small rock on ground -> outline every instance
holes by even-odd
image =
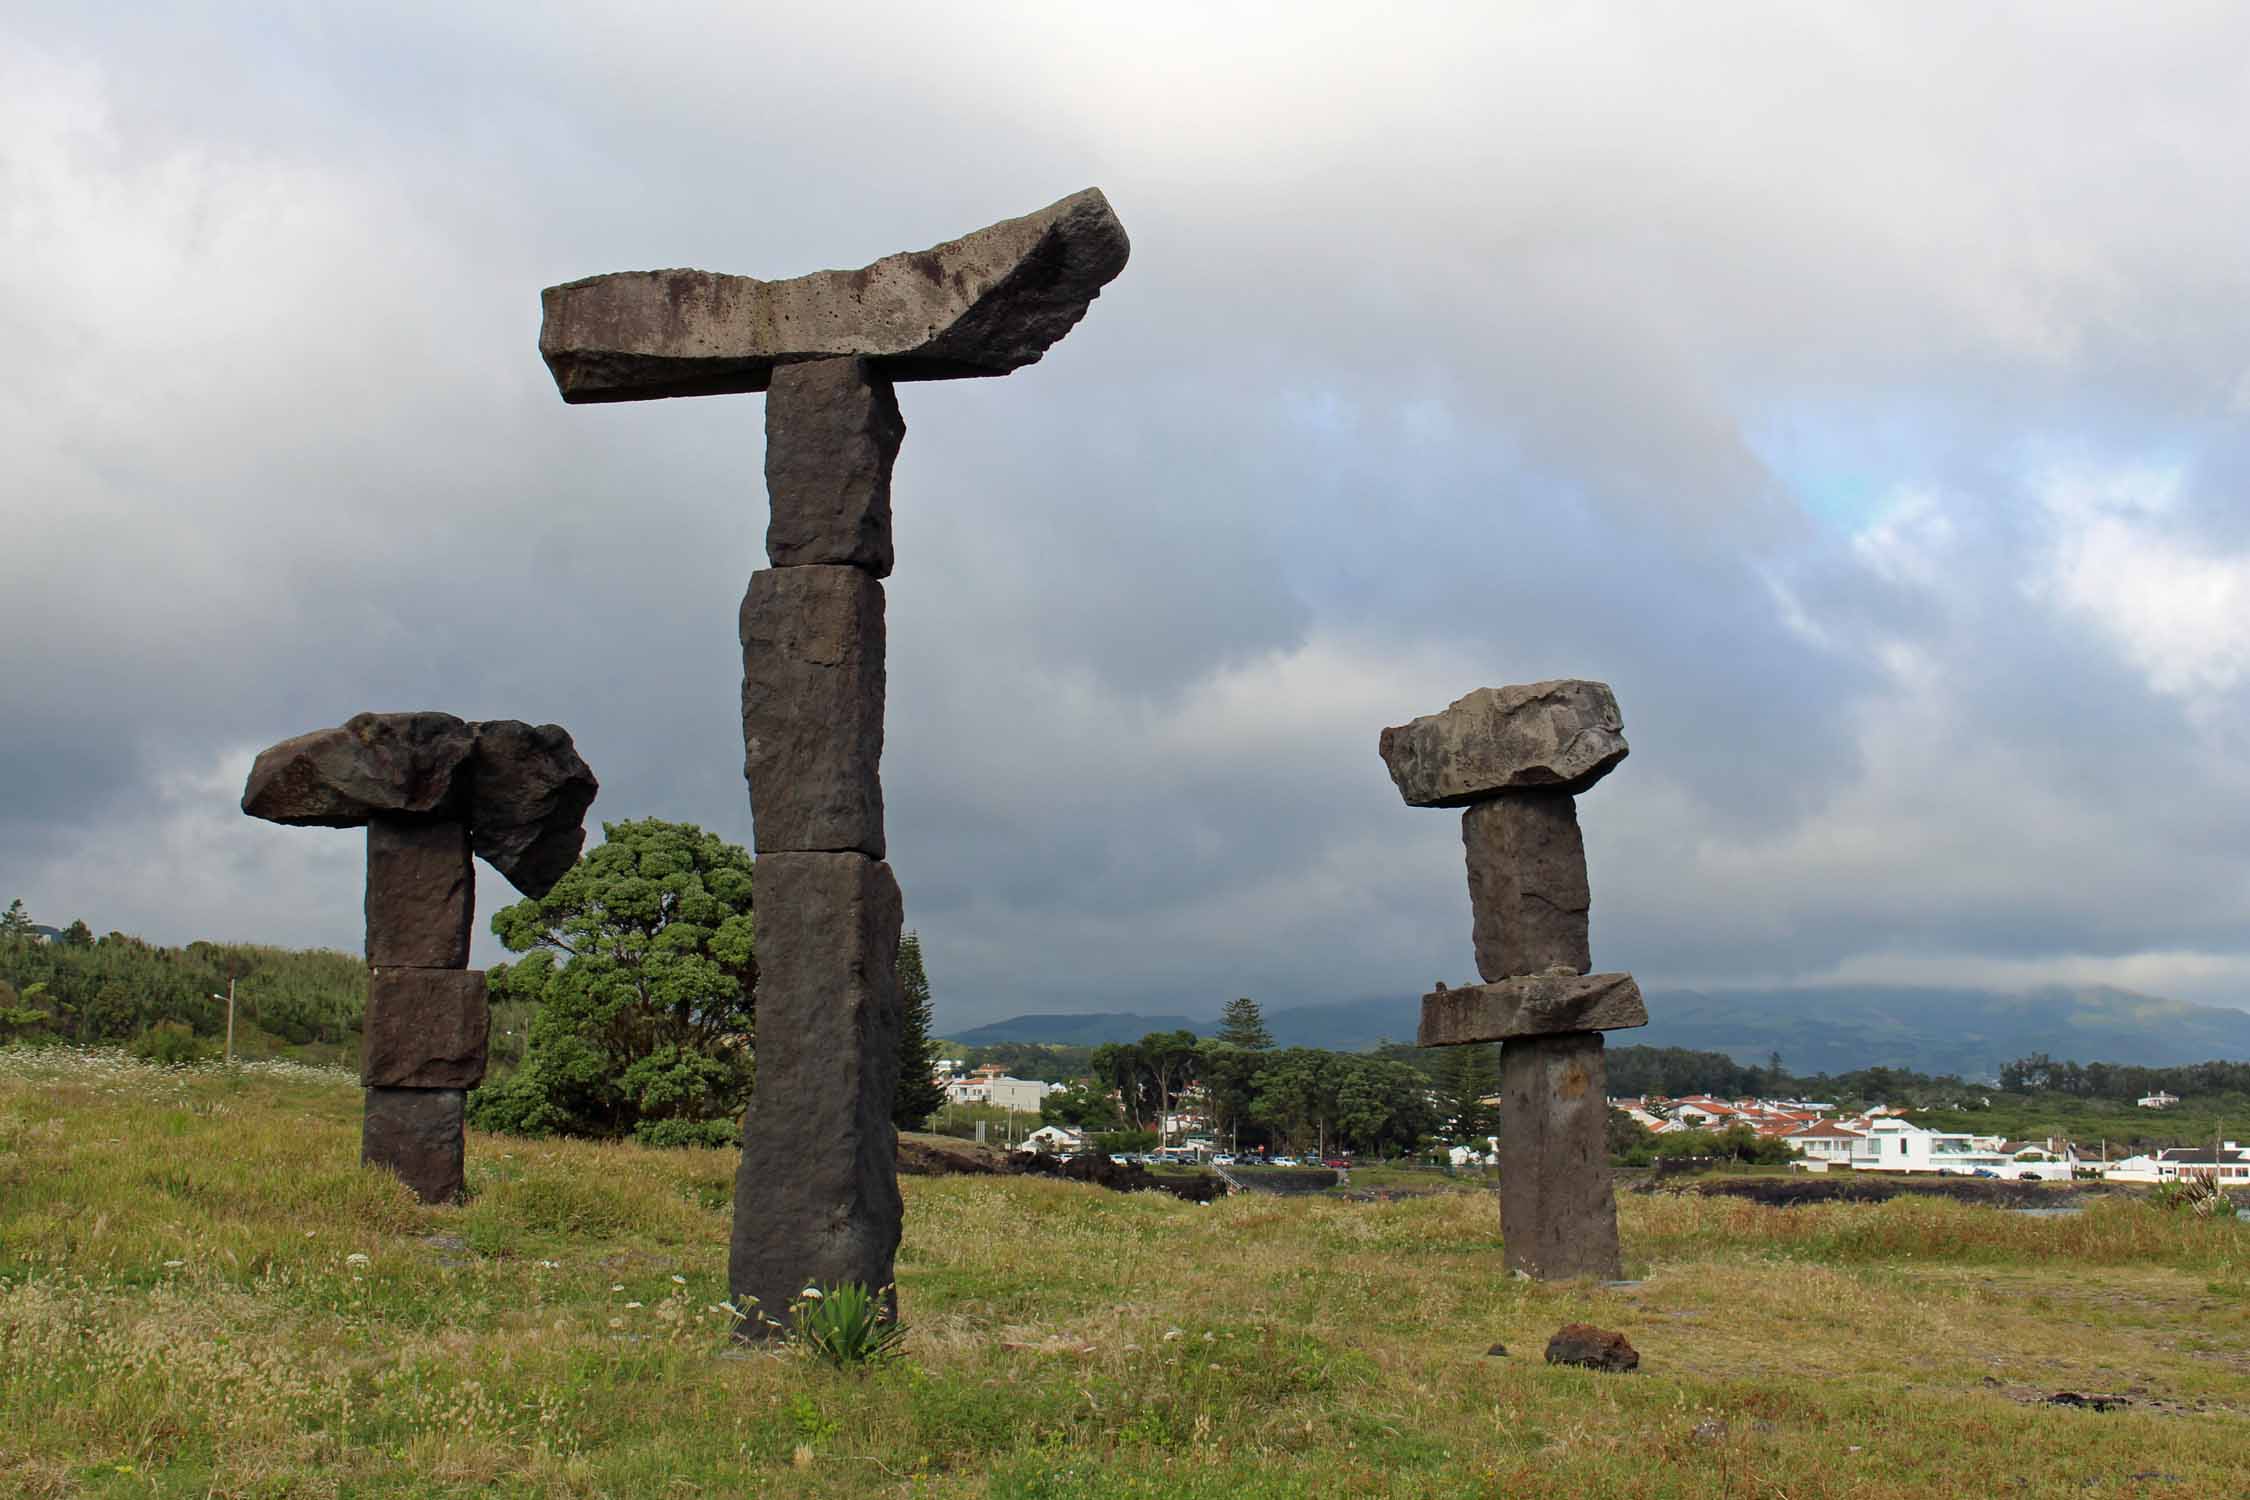
[[[1564,1325],[1549,1341],[1545,1353],[1546,1363],[1574,1365],[1606,1372],[1625,1372],[1637,1369],[1640,1356],[1623,1335],[1583,1323]]]

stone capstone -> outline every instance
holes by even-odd
[[[1505,1267],[1545,1281],[1586,1277],[1612,1281],[1621,1277],[1620,1251],[1607,1143],[1607,1117],[1602,1038],[1597,1032],[1510,1039],[1502,1044],[1501,1216]]]
[[[1437,990],[1424,996],[1417,1042],[1420,1046],[1462,1045],[1566,1033],[1628,1029],[1648,1024],[1644,998],[1630,973],[1607,973],[1592,975],[1553,974],[1521,976],[1480,985]]]
[[[480,969],[392,967],[371,972],[362,1047],[362,1084],[371,1088],[464,1089],[477,1087],[486,1072],[489,1022],[485,975]]]
[[[391,1169],[426,1205],[457,1202],[464,1188],[464,1092],[459,1089],[434,1089],[378,1087],[367,1089],[363,1123],[362,1163]]]
[[[1380,753],[1407,804],[1451,808],[1518,791],[1584,793],[1627,756],[1617,701],[1607,684],[1571,679],[1474,690],[1442,711],[1381,731]]]
[[[901,1002],[894,970],[903,912],[899,890],[888,865],[854,853],[780,853],[758,859],[758,1077],[745,1123],[729,1269],[733,1294],[757,1298],[743,1331],[754,1338],[770,1331],[760,1317],[785,1321],[788,1304],[806,1286],[856,1282],[874,1291],[891,1285],[902,1219],[890,1107],[897,1076]]]
[[[1091,301],[1126,265],[1130,241],[1099,189],[1087,189],[1028,216],[1001,222],[924,251],[894,254],[854,271],[822,271],[779,282],[687,269],[613,273],[545,289],[540,350],[565,401],[577,403],[762,391],[780,366],[843,356],[866,356],[892,381],[1003,375],[1037,360],[1083,317]]]
[[[1639,1354],[1622,1334],[1584,1323],[1571,1323],[1563,1326],[1552,1336],[1545,1350],[1545,1361],[1550,1364],[1578,1366],[1604,1372],[1621,1373],[1638,1369]]]
[[[511,719],[475,724],[476,750],[470,816],[475,852],[528,897],[542,898],[577,861],[585,841],[584,817],[600,786],[566,730],[553,724],[535,726]]]
[[[1471,805],[1463,814],[1463,833],[1473,917],[1473,939],[1479,974],[1488,981],[1565,969],[1583,975],[1590,967],[1589,921],[1590,897],[1584,847],[1572,796],[1548,792],[1495,798]]]
[[[465,823],[449,820],[409,820],[378,815],[368,822],[365,903],[365,954],[371,967],[463,968],[468,962],[474,902],[474,882],[469,831]]]
[[[248,778],[241,807],[250,816],[291,826],[357,827],[378,816],[449,816],[467,790],[464,772],[474,750],[473,727],[452,715],[431,712],[359,713],[339,727],[293,737],[258,754]]]
[[[894,563],[890,492],[892,467],[906,430],[891,382],[861,358],[838,358],[785,366],[775,372],[767,395],[765,473],[770,504],[766,549],[774,567],[841,563],[861,568],[878,578],[889,575]]]
[[[543,896],[574,863],[584,843],[584,815],[599,785],[562,727],[501,720],[473,723],[435,712],[361,713],[338,728],[297,736],[259,754],[248,777],[242,807],[250,816],[294,826],[355,827],[381,819],[467,824],[473,849],[528,896]]]
[[[854,851],[879,859],[885,851],[880,767],[885,691],[884,588],[870,573],[848,566],[802,566],[755,572],[739,614],[744,666],[742,710],[756,853]],[[765,930],[763,879],[761,872],[761,933]]]

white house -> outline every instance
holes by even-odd
[[[1787,1144],[1798,1149],[1805,1158],[1803,1165],[1808,1171],[1823,1172],[1834,1166],[1852,1167],[1854,1147],[1866,1139],[1864,1133],[1836,1124],[1823,1123],[1806,1125],[1779,1137]]]
[[[1025,1136],[1020,1144],[1022,1149],[1058,1155],[1075,1153],[1085,1149],[1086,1138],[1083,1132],[1069,1127],[1054,1125],[1044,1125]]]
[[[2233,1141],[2223,1141],[2218,1148],[2169,1148],[2112,1164],[2103,1171],[2103,1180],[2152,1183],[2175,1182],[2188,1177],[2216,1178],[2222,1187],[2250,1186],[2250,1151]]]
[[[1926,1130],[1900,1118],[1887,1116],[1871,1120],[1865,1137],[1852,1145],[1850,1163],[1854,1170],[1934,1173],[1966,1176],[1981,1168],[1997,1173],[2008,1163],[1991,1138]]]
[[[2149,1109],[2166,1109],[2176,1105],[2181,1101],[2178,1097],[2160,1089],[2150,1095],[2141,1097],[2136,1101],[2139,1107]]]

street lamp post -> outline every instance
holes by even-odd
[[[231,1066],[234,1035],[235,1009],[235,979],[230,975],[228,993],[223,997],[215,993],[209,994],[211,999],[224,1001],[227,1008],[227,1024],[225,1046],[225,1063]]]

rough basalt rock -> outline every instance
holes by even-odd
[[[1474,690],[1442,711],[1381,731],[1380,752],[1405,802],[1416,806],[1453,807],[1513,792],[1584,793],[1628,754],[1616,699],[1606,683],[1570,679]]]
[[[464,1095],[461,1090],[377,1087],[366,1090],[362,1155],[362,1165],[379,1165],[397,1174],[424,1204],[458,1202],[464,1187]]]
[[[1488,981],[1565,969],[1583,975],[1591,966],[1589,932],[1590,895],[1584,847],[1572,796],[1550,793],[1497,797],[1471,806],[1463,813],[1463,836],[1473,917],[1473,939],[1479,974]]]
[[[489,1015],[485,976],[480,969],[380,967],[371,974],[362,1045],[362,1084],[374,1088],[464,1089],[476,1087],[486,1075]]]
[[[584,843],[584,815],[599,784],[562,727],[501,720],[472,723],[440,712],[360,713],[341,726],[284,740],[256,757],[241,805],[250,816],[293,826],[356,827],[379,819],[466,823],[474,850],[527,895],[543,896],[574,863]]]
[[[771,506],[765,546],[775,567],[832,564],[856,566],[881,579],[892,571],[891,474],[906,429],[891,382],[860,358],[813,361],[776,370],[767,396],[765,474]]]
[[[1639,1368],[1639,1354],[1622,1334],[1584,1323],[1571,1323],[1563,1326],[1552,1336],[1545,1350],[1545,1361],[1550,1364],[1577,1366],[1612,1373],[1628,1372]]]
[[[467,789],[466,769],[474,750],[473,727],[453,715],[432,712],[360,713],[341,726],[294,737],[264,750],[254,762],[241,803],[245,814],[289,826],[358,827],[378,816],[449,816],[459,806]]]
[[[585,843],[584,817],[600,786],[566,730],[553,724],[535,726],[515,720],[494,720],[474,725],[476,745],[470,818],[475,852],[528,897],[542,898],[575,863]]]
[[[365,898],[365,947],[367,962],[376,969],[398,966],[440,969],[465,967],[469,957],[474,904],[474,881],[469,831],[464,823],[451,820],[410,820],[378,816],[368,822]]]
[[[762,391],[779,366],[841,356],[868,356],[891,381],[1003,375],[1037,360],[1083,317],[1091,301],[1126,265],[1130,241],[1099,189],[1088,189],[1022,218],[1006,220],[927,250],[894,254],[855,271],[824,271],[780,281],[686,269],[605,274],[545,289],[540,348],[565,401],[577,403]]]
[[[1417,1046],[1435,1046],[1485,1043],[1525,1037],[1636,1028],[1647,1024],[1647,1007],[1636,981],[1627,972],[1592,975],[1553,974],[1521,976],[1480,985],[1441,989],[1423,996]]]
[[[884,587],[866,571],[847,566],[802,566],[755,572],[739,614],[744,666],[742,713],[756,853],[855,851],[879,859],[885,851],[880,765],[885,691]]]
[[[1546,1281],[1584,1277],[1613,1281],[1621,1277],[1621,1260],[1607,1143],[1607,1117],[1602,1038],[1597,1032],[1511,1039],[1502,1044],[1501,1214],[1505,1267]]]
[[[783,1320],[790,1301],[806,1286],[856,1282],[873,1290],[890,1286],[903,1215],[896,1177],[896,1134],[889,1113],[897,1076],[901,1002],[894,969],[902,917],[900,893],[889,866],[855,853],[782,853],[758,860],[758,1077],[745,1124],[729,1264],[730,1286],[737,1297],[756,1298],[745,1333],[755,1338],[769,1332],[760,1316]]]

